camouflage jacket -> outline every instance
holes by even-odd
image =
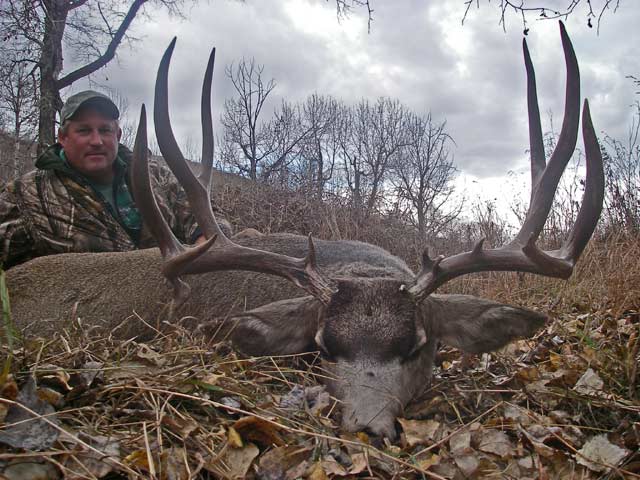
[[[90,252],[125,251],[155,246],[155,242],[145,224],[136,239],[131,236],[114,208],[80,175],[68,166],[60,157],[60,145],[54,145],[42,154],[36,163],[37,169],[6,185],[0,193],[0,244],[3,267],[7,268],[39,256],[70,252]],[[150,162],[151,177],[158,204],[169,225],[180,240],[189,243],[198,234],[197,226],[190,212],[184,193],[168,170]],[[131,152],[121,144],[116,161],[116,176],[123,176],[130,189],[130,172]]]

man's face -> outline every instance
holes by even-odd
[[[59,142],[62,146],[68,161],[72,168],[91,180],[100,183],[110,183],[113,178],[113,164],[116,158],[121,131],[116,121],[109,118],[96,109],[88,108],[81,110],[74,115],[73,119],[69,120],[66,128],[59,131]]]

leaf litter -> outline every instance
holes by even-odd
[[[398,420],[401,436],[396,442],[340,431],[339,403],[324,390],[315,354],[274,358],[241,358],[227,344],[208,344],[207,340],[178,327],[144,343],[92,337],[77,332],[24,343],[21,349],[13,346],[14,368],[0,387],[0,478],[143,479],[332,479],[367,478],[424,479],[506,478],[555,479],[640,478],[640,406],[637,377],[626,348],[640,332],[637,314],[614,319],[610,313],[562,314],[534,339],[515,342],[496,353],[479,356],[464,355],[452,348],[440,351],[432,385]]]

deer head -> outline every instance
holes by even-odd
[[[163,272],[174,287],[176,301],[185,302],[189,288],[179,279],[182,275],[225,270],[243,270],[281,276],[304,290],[308,295],[274,302],[233,317],[232,341],[242,352],[253,355],[278,355],[320,350],[324,356],[329,388],[343,403],[342,425],[349,430],[369,429],[372,433],[395,437],[394,421],[406,404],[428,384],[438,340],[471,353],[493,351],[515,338],[531,336],[547,319],[539,313],[464,295],[434,295],[435,289],[457,276],[480,271],[519,271],[567,279],[597,225],[603,201],[604,181],[602,159],[586,100],[582,112],[582,119],[587,171],[584,196],[577,220],[561,248],[547,252],[536,245],[550,209],[561,176],[575,148],[580,114],[579,74],[577,60],[562,22],[560,28],[567,72],[565,111],[560,137],[548,164],[545,160],[534,73],[526,42],[523,46],[527,73],[532,189],[530,207],[522,227],[512,242],[499,248],[485,249],[481,239],[472,250],[449,257],[431,258],[425,250],[421,271],[415,276],[402,260],[373,245],[351,242],[314,241],[293,235],[283,236],[271,243],[266,239],[254,239],[252,246],[240,245],[227,238],[217,224],[210,203],[210,175],[213,156],[213,139],[210,98],[215,49],[210,56],[202,92],[203,172],[198,179],[188,167],[173,136],[168,113],[167,71],[176,40],[172,41],[161,62],[156,85],[154,117],[159,146],[170,167],[184,188],[198,222],[208,240],[195,248],[183,246],[171,232],[160,214],[149,185],[146,154],[146,117],[143,105],[134,152],[134,194],[145,221],[156,237],[165,260]]]

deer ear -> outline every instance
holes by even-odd
[[[223,323],[217,323],[216,339],[229,338],[237,349],[247,355],[257,356],[288,355],[317,350],[314,342],[314,338],[319,327],[320,318],[324,310],[322,303],[311,296],[306,296],[271,303],[252,310],[241,313],[225,319]]]
[[[513,339],[530,337],[548,320],[545,315],[526,309],[502,304],[476,297],[465,295],[430,295],[422,305],[423,315],[427,331],[446,344],[471,353],[480,353],[492,351],[502,347]]]

